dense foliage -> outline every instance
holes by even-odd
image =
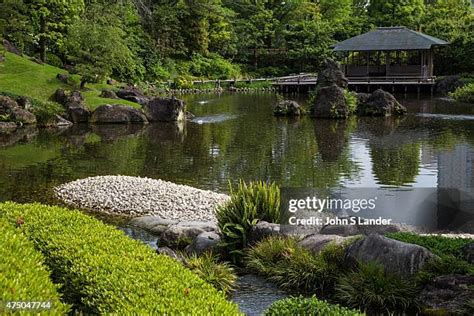
[[[236,189],[231,184],[229,188],[231,198],[228,202],[218,208],[216,214],[219,228],[222,233],[222,243],[231,256],[234,262],[239,262],[243,254],[242,249],[246,247],[248,243],[252,227],[260,220],[276,223],[280,223],[280,188],[274,183],[268,184],[262,181],[254,182],[247,184],[241,181]]]
[[[50,279],[50,273],[44,265],[44,260],[42,255],[34,249],[34,243],[29,240],[21,233],[21,228],[16,227],[22,225],[23,219],[19,217],[14,221],[8,221],[4,218],[0,218],[0,259],[0,302],[2,302],[0,309],[1,314],[7,314],[5,303],[11,301],[20,301],[51,302],[51,308],[40,308],[32,310],[43,310],[47,309],[54,314],[67,314],[69,307],[61,302],[57,289]]]
[[[471,83],[459,88],[458,88],[453,92],[449,94],[452,97],[456,100],[462,102],[470,103],[474,103],[474,83]]]
[[[336,287],[336,295],[339,301],[348,306],[365,310],[384,312],[390,313],[393,310],[401,310],[405,311],[411,308],[416,308],[417,302],[415,301],[418,290],[416,286],[412,281],[403,279],[396,275],[390,274],[385,272],[383,266],[373,263],[359,264],[356,269],[340,277]]]
[[[0,215],[11,221],[22,218],[21,230],[45,256],[45,263],[51,270],[56,282],[61,283],[64,300],[86,314],[102,314],[106,313],[133,314],[151,313],[156,314],[207,314],[234,315],[238,313],[237,306],[225,300],[225,296],[174,260],[163,255],[158,255],[147,245],[127,237],[120,231],[80,212],[62,208],[33,204],[22,205],[13,203],[0,204]]]
[[[291,289],[298,289],[310,293],[316,293],[327,295],[333,291],[336,280],[343,271],[344,246],[330,244],[324,247],[319,254],[315,254],[310,251],[299,246],[298,242],[295,238],[275,237],[271,237],[258,243],[253,247],[249,249],[246,259],[247,267],[254,272],[267,277],[284,288]]]
[[[266,316],[284,316],[303,315],[324,316],[328,315],[351,316],[363,315],[359,311],[346,308],[334,304],[330,304],[325,301],[319,300],[315,297],[307,298],[301,296],[297,297],[293,297],[287,298],[274,302],[265,313]]]
[[[54,65],[73,64],[83,77],[83,83],[99,80],[106,75],[129,81],[180,80],[196,77],[225,78],[238,76],[244,73],[258,75],[278,75],[294,72],[315,71],[322,60],[331,53],[330,44],[360,34],[377,26],[392,26],[403,25],[449,41],[451,45],[436,52],[437,68],[442,73],[473,72],[474,34],[473,11],[469,0],[402,0],[341,0],[337,1],[323,0],[258,1],[240,0],[134,0],[112,1],[102,0],[44,1],[22,0],[14,1],[0,0],[0,35],[11,42],[28,55],[34,55]]]

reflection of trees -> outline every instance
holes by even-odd
[[[404,185],[415,182],[414,181],[419,172],[420,156],[420,143],[412,143],[400,146],[390,147],[380,147],[370,146],[370,152],[372,160],[373,170],[374,175],[378,179],[380,184],[387,185]]]

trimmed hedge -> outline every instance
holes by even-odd
[[[450,255],[460,259],[464,259],[463,254],[462,248],[467,245],[473,242],[473,240],[468,238],[450,238],[441,236],[433,235],[420,235],[415,233],[405,232],[397,232],[395,233],[387,233],[386,236],[390,238],[409,243],[418,245],[426,248],[435,254],[441,257],[445,257]]]
[[[43,264],[43,258],[41,254],[34,249],[34,244],[27,239],[21,232],[20,229],[16,228],[9,222],[6,219],[0,218],[0,291],[1,295],[0,304],[0,314],[6,313],[5,304],[11,301],[50,302],[52,307],[48,311],[55,314],[66,314],[70,308],[66,305],[61,303],[59,294],[57,292],[57,286],[52,283],[49,272]],[[18,219],[19,225],[22,219]]]
[[[356,310],[353,310],[319,300],[315,297],[309,298],[300,297],[291,297],[274,302],[265,313],[265,316],[285,316],[302,315],[324,316],[328,315],[349,316],[365,315]]]
[[[240,314],[237,305],[227,301],[224,294],[219,292],[176,261],[163,255],[157,255],[151,248],[140,242],[126,237],[123,232],[82,213],[58,207],[52,207],[39,204],[26,204],[6,203],[0,205],[0,214],[11,219],[22,217],[25,221],[21,229],[36,245],[46,258],[46,264],[50,267],[58,282],[63,284],[64,299],[76,308],[85,313],[156,314],[204,314],[231,315]]]

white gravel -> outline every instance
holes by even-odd
[[[227,195],[199,189],[184,185],[180,185],[165,181],[146,178],[125,176],[97,176],[74,181],[55,188],[56,196],[66,204],[83,209],[133,217],[148,215],[154,215],[166,219],[173,219],[183,221],[205,221],[216,222],[215,215],[215,208],[229,199]]]

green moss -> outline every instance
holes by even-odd
[[[0,214],[11,221],[20,217],[25,220],[21,230],[37,247],[42,253],[57,282],[63,284],[62,290],[65,301],[72,303],[74,308],[86,314],[105,314],[109,313],[126,314],[152,314],[235,315],[239,313],[237,306],[225,300],[224,294],[220,293],[193,273],[171,258],[157,254],[149,247],[141,242],[128,238],[120,231],[78,211],[74,211],[63,208],[46,206],[39,204],[24,204],[6,203],[0,205]]]
[[[403,232],[397,232],[395,233],[390,233],[386,234],[387,237],[401,241],[422,246],[428,249],[435,254],[441,257],[450,255],[463,260],[462,248],[467,245],[473,242],[472,239],[466,238],[449,238],[441,236],[431,235],[421,235],[413,233]]]
[[[0,302],[0,314],[7,313],[5,302],[13,301],[51,302],[51,307],[48,311],[54,314],[67,314],[69,307],[60,301],[60,296],[57,291],[57,286],[53,284],[50,278],[50,273],[44,264],[44,259],[42,255],[34,249],[34,244],[21,233],[21,229],[15,227],[21,225],[23,218],[18,218],[12,222],[4,218],[0,218],[0,259],[0,291],[1,295]]]

